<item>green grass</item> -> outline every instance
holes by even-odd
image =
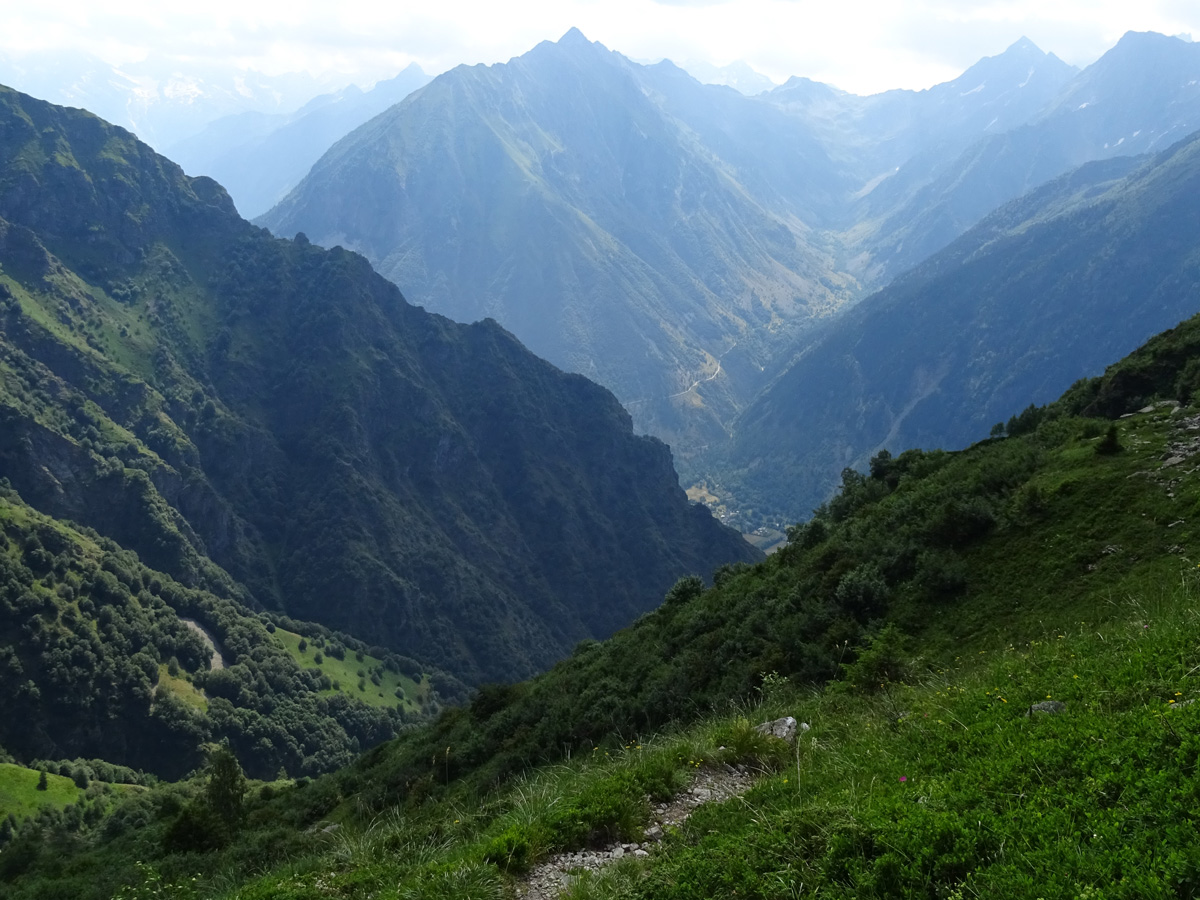
[[[157,690],[164,690],[171,693],[185,704],[201,711],[206,711],[208,707],[207,699],[202,691],[198,689],[186,678],[181,675],[176,677],[169,675],[167,664],[159,664],[159,679],[157,685]]]
[[[1101,457],[1094,449],[1101,437],[1078,436],[1043,451],[1036,473],[1008,504],[1014,524],[994,532],[964,555],[971,574],[967,591],[969,602],[956,604],[953,616],[926,616],[925,643],[944,652],[963,645],[977,650],[1007,639],[1027,639],[1045,630],[1083,620],[1093,622],[1120,614],[1122,601],[1164,581],[1185,561],[1200,562],[1200,516],[1196,501],[1200,494],[1200,476],[1187,465],[1163,470],[1161,458],[1171,436],[1172,417],[1164,410],[1123,420],[1118,426],[1124,452]],[[1060,427],[1078,431],[1078,420],[1071,420]],[[1023,503],[1036,507],[1026,512],[1017,511]]]
[[[420,682],[406,675],[384,669],[382,660],[364,653],[359,661],[354,651],[347,651],[344,659],[339,660],[325,652],[311,639],[306,639],[296,633],[277,628],[274,635],[303,668],[318,668],[336,686],[321,693],[328,695],[342,693],[375,707],[398,707],[408,712],[420,712],[423,701],[429,697],[431,690],[428,676],[422,676]],[[373,673],[379,677],[380,682],[377,686],[372,680]],[[301,640],[307,643],[305,651],[300,649]],[[403,691],[403,699],[397,696],[397,690]]]
[[[12,764],[0,764],[0,818],[12,814],[18,819],[22,819],[45,807],[63,808],[75,802],[83,793],[70,778],[52,774],[47,774],[47,789],[43,791],[36,790],[40,775],[39,771]]]

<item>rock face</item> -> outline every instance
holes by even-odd
[[[247,601],[331,626],[433,664],[469,681],[510,681],[552,664],[583,638],[605,636],[656,605],[678,577],[759,554],[686,499],[665,444],[633,434],[630,418],[607,390],[536,358],[493,321],[461,326],[415,307],[355,253],[273,238],[238,217],[227,195],[209,178],[192,178],[120,129],[78,110],[61,109],[0,87],[0,360],[0,473],[37,508],[90,525],[186,583],[213,561],[239,581]]]

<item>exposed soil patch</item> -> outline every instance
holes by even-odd
[[[218,649],[215,641],[211,634],[196,620],[188,618],[181,618],[181,621],[200,636],[206,644],[213,652],[210,669],[215,670],[223,669],[225,665],[222,655]]]

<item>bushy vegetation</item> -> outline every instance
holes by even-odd
[[[572,898],[695,898],[886,897],[1137,898],[1193,896],[1200,887],[1194,820],[1195,699],[1200,695],[1195,673],[1200,622],[1193,607],[1200,585],[1190,569],[1172,584],[1146,586],[1152,596],[1123,600],[1109,625],[1082,622],[1035,640],[982,651],[871,696],[840,692],[797,700],[788,708],[812,724],[790,770],[765,780],[741,802],[700,809],[635,876],[617,870],[573,891]],[[1032,712],[1032,705],[1052,698],[1066,704],[1060,714]]]
[[[779,679],[738,709],[680,731],[622,745],[610,743],[480,794],[453,789],[444,802],[366,812],[351,796],[310,805],[319,784],[284,788],[268,802],[249,794],[241,848],[164,858],[124,873],[130,887],[162,886],[179,898],[500,897],[550,853],[622,840],[642,841],[652,802],[683,790],[696,770],[747,762],[759,783],[741,799],[699,808],[649,855],[580,877],[566,894],[574,900],[739,897],[893,897],[1131,898],[1192,896],[1197,889],[1194,789],[1200,622],[1194,606],[1200,584],[1193,566],[1177,564],[1173,580],[1147,580],[1144,594],[1119,600],[1102,623],[1087,621],[929,667],[907,656],[911,674],[880,689],[813,691]],[[306,818],[290,818],[289,862],[244,882],[252,848],[284,837],[262,824],[303,810]],[[749,724],[788,713],[811,725],[794,748],[754,733]],[[1030,711],[1048,699],[1063,703],[1060,713]],[[21,890],[45,889],[56,882],[27,881]]]

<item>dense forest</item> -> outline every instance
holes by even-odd
[[[7,688],[1,701],[0,745],[20,759],[100,758],[174,779],[203,762],[201,747],[209,741],[226,741],[256,778],[282,772],[317,774],[348,764],[360,751],[396,734],[405,723],[429,714],[435,693],[420,708],[406,710],[402,703],[373,707],[340,690],[315,666],[304,668],[275,636],[276,625],[298,627],[289,618],[256,616],[230,596],[185,586],[141,564],[137,557],[90,529],[79,530],[30,510],[8,486],[0,489],[0,632],[4,644],[0,659]],[[333,656],[375,654],[389,670],[422,676],[416,662],[317,627],[300,625]],[[462,686],[446,675],[434,678],[448,700],[461,695]],[[219,646],[223,667],[213,668],[214,651],[201,636],[201,631]]]

